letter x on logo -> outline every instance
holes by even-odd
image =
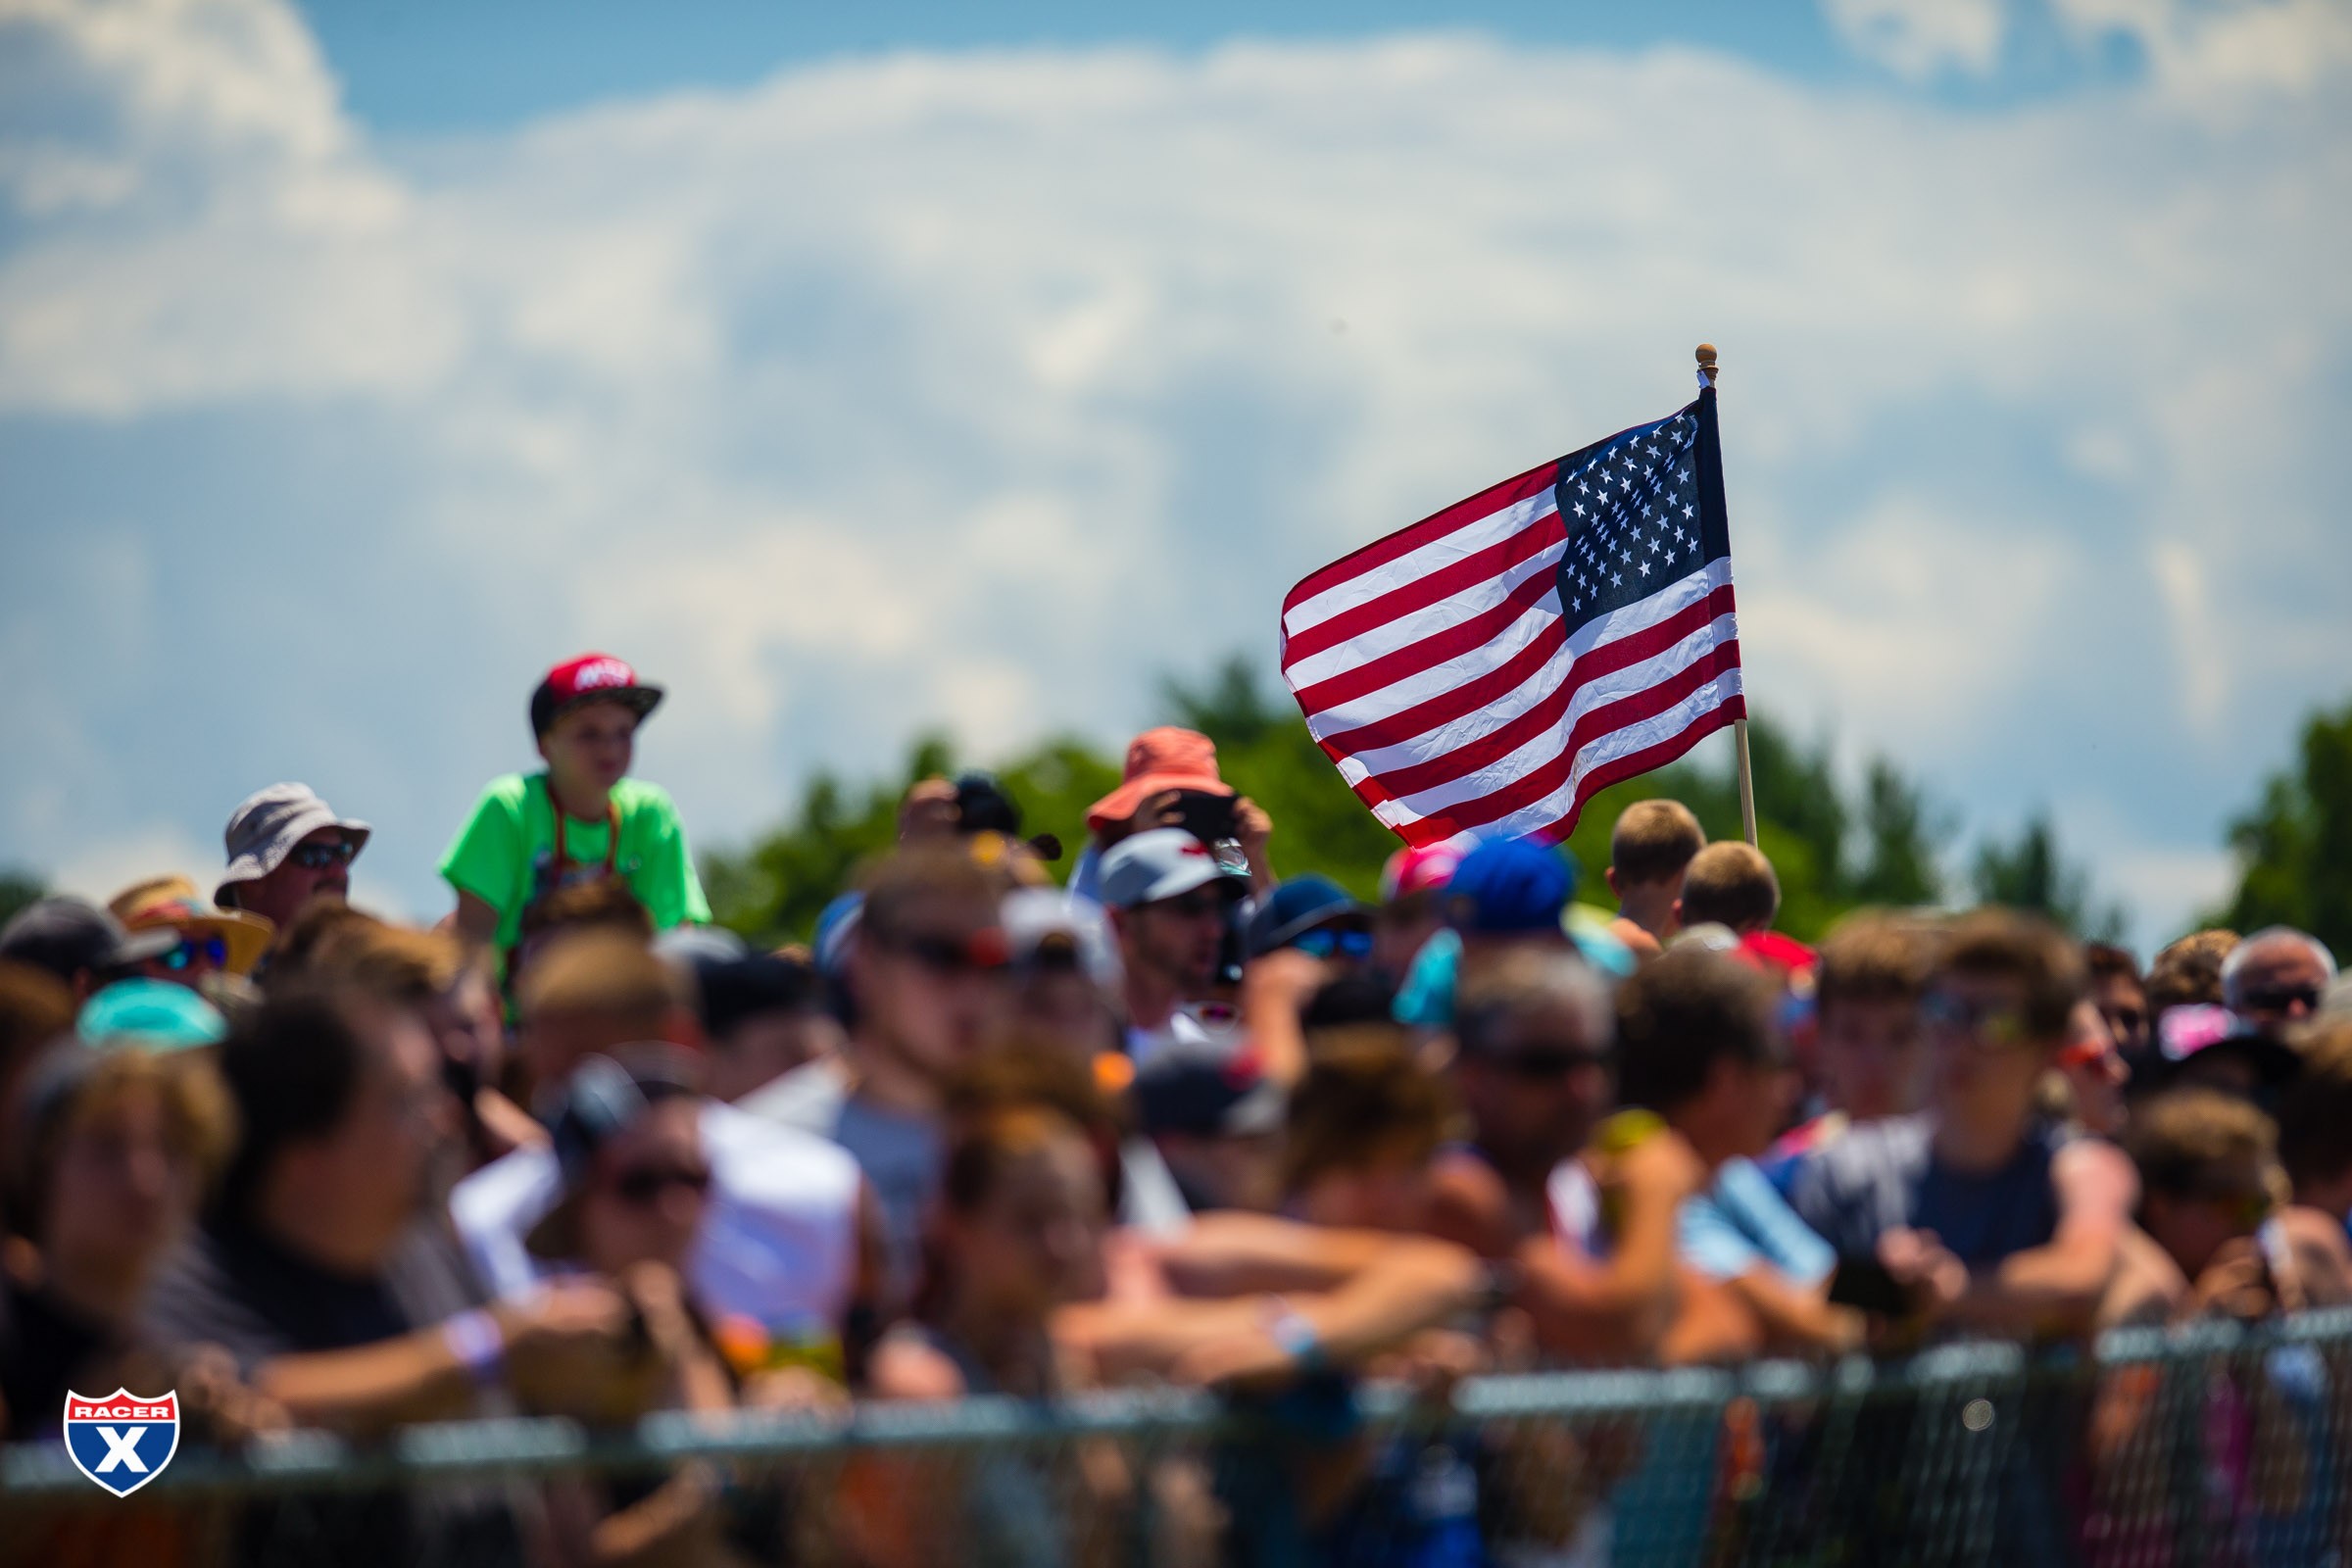
[[[134,1449],[147,1429],[144,1425],[121,1429],[104,1425],[95,1425],[94,1429],[107,1446],[107,1454],[96,1467],[96,1473],[112,1472],[119,1464],[134,1474],[144,1474],[148,1470]]]

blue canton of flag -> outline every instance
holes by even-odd
[[[136,1396],[120,1388],[112,1396],[99,1399],[68,1392],[64,1419],[64,1439],[72,1461],[89,1480],[120,1496],[126,1496],[156,1478],[174,1456],[179,1433],[179,1412],[175,1390],[158,1397]]]
[[[1721,509],[1703,503],[1698,411],[1692,407],[1661,420],[1621,433],[1562,460],[1553,497],[1567,537],[1558,574],[1559,599],[1569,634],[1602,616],[1648,599],[1658,588],[1730,557],[1728,532]]]

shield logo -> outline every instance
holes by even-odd
[[[174,1389],[160,1396],[138,1396],[119,1388],[112,1396],[97,1399],[68,1392],[64,1417],[64,1437],[70,1457],[79,1471],[96,1484],[119,1496],[126,1496],[156,1478],[175,1455],[179,1433],[179,1409]]]

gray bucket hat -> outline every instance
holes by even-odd
[[[233,885],[266,877],[279,866],[297,844],[320,827],[339,827],[353,843],[355,856],[372,831],[367,822],[339,817],[308,785],[297,783],[277,783],[253,794],[236,808],[223,830],[228,863],[216,890],[216,902],[227,907],[234,903],[228,892]]]

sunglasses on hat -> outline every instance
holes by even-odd
[[[216,968],[225,967],[227,960],[227,945],[223,938],[214,935],[200,938],[192,937],[183,938],[176,947],[160,956],[158,961],[172,971],[184,971],[204,961]]]
[[[1291,946],[1318,959],[1329,959],[1336,955],[1357,960],[1369,958],[1373,950],[1373,939],[1370,931],[1354,928],[1320,927],[1303,933],[1292,942]]]

